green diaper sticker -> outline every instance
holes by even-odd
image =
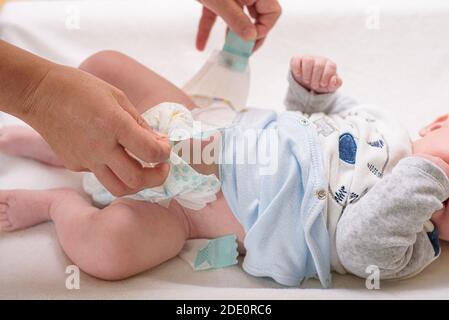
[[[193,266],[195,270],[199,270],[214,269],[226,267],[231,266],[237,264],[238,251],[237,250],[237,239],[236,235],[232,234],[227,236],[222,237],[211,240],[209,240],[207,246],[206,246],[198,251],[195,261]]]
[[[222,65],[232,70],[240,72],[245,72],[248,64],[249,58],[251,55],[256,41],[246,41],[242,39],[232,31],[229,31],[227,35],[225,44],[222,51],[220,53],[219,60]]]

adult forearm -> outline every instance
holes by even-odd
[[[34,96],[35,92],[54,64],[27,51],[23,50],[8,43],[0,40],[0,110],[20,118],[24,120],[31,110],[37,106],[34,106],[35,101]]]
[[[155,163],[166,161],[170,153],[170,143],[146,126],[141,125],[139,112],[123,92],[106,82],[82,70],[53,63],[20,49],[0,41],[0,109],[18,117],[30,125],[44,138],[61,160],[66,168],[77,171],[90,170],[95,174],[103,185],[116,196],[121,196],[163,184],[169,171],[169,165],[163,164],[152,169],[145,169],[128,155],[133,154],[146,162]]]

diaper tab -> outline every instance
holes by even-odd
[[[190,264],[195,271],[197,271],[222,268],[234,265],[238,263],[237,259],[238,255],[237,244],[237,238],[235,234],[229,235],[210,240],[203,239],[189,240],[184,248],[180,253],[180,257]]]
[[[249,58],[251,55],[256,41],[246,41],[240,38],[238,35],[231,31],[229,31],[226,37],[226,40],[223,48],[219,56],[219,61],[221,65],[232,70],[240,72],[245,72],[248,64]]]

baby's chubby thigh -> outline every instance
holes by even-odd
[[[225,199],[222,192],[217,193],[217,200],[208,204],[207,206],[199,210],[194,210],[186,208],[182,208],[188,221],[190,230],[190,239],[197,239],[201,238],[212,239],[231,234],[236,234],[238,241],[238,249],[241,254],[246,253],[243,244],[245,236],[245,232],[243,227],[232,212]],[[179,207],[182,207],[178,204]]]
[[[217,200],[207,204],[203,209],[195,210],[181,207],[189,223],[190,229],[190,234],[189,238],[193,239],[198,238],[215,238],[231,234],[235,234],[238,240],[240,253],[244,253],[243,241],[245,236],[244,228],[232,212],[222,192],[221,191],[216,194]],[[219,177],[219,166],[218,162],[221,142],[221,134],[217,132],[207,139],[202,141],[191,139],[178,144],[175,152],[194,169],[199,173],[205,175],[214,175]]]

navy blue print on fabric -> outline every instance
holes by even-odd
[[[437,229],[436,228],[431,232],[427,232],[428,237],[433,247],[435,254],[435,256],[438,256],[440,253],[439,234]]]
[[[341,186],[337,192],[335,193],[334,198],[334,199],[337,203],[342,204],[346,199],[348,192],[345,187],[346,186]]]
[[[368,142],[369,145],[373,147],[382,148],[383,148],[385,144],[384,145],[384,141],[379,139],[379,140],[371,142]]]
[[[339,156],[341,160],[349,164],[355,164],[356,160],[357,146],[356,142],[353,136],[349,133],[345,133],[340,136],[339,141]]]
[[[351,192],[350,197],[350,202],[351,204],[359,198],[359,195],[357,193]]]
[[[368,163],[367,166],[371,173],[378,177],[378,178],[382,178],[383,177],[383,173],[374,165],[370,163]]]

